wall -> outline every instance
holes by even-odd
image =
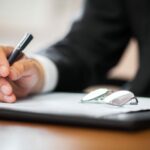
[[[0,43],[3,43],[15,45],[20,37],[26,32],[32,32],[35,38],[30,48],[35,49],[39,48],[40,47],[53,42],[61,38],[68,31],[71,24],[74,19],[75,16],[81,12],[82,2],[82,0],[10,0],[0,0]]]

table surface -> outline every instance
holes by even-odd
[[[150,150],[150,130],[148,130],[140,131],[136,132],[114,131],[112,130],[88,128],[68,126],[59,125],[51,124],[29,123],[25,122],[5,121],[1,120],[0,123],[0,150],[101,150],[138,150]]]

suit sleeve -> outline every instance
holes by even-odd
[[[77,21],[73,24],[71,29],[64,39],[42,51],[41,54],[51,59],[56,65],[58,69],[59,78],[58,83],[56,90],[63,91],[79,91],[83,89],[88,86],[101,83],[106,77],[109,70],[117,63],[120,58],[129,39],[130,35],[130,31],[128,26],[125,12],[123,4],[120,0],[87,0],[85,3],[84,12],[81,19]]]

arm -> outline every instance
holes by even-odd
[[[74,23],[69,34],[61,41],[44,51],[42,51],[42,55],[50,58],[56,65],[58,69],[59,78],[58,83],[56,90],[71,91],[77,91],[81,90],[87,86],[100,83],[106,76],[109,69],[113,67],[119,60],[128,41],[130,36],[130,31],[127,25],[127,20],[125,16],[125,11],[122,3],[118,0],[87,0],[86,3],[84,12],[82,18]]]

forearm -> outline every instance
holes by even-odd
[[[86,4],[85,10],[82,18],[74,23],[68,35],[61,41],[52,46],[49,47],[45,50],[41,51],[41,54],[47,57],[53,61],[56,65],[58,69],[59,78],[56,90],[75,91],[79,91],[90,85],[97,84],[101,83],[106,76],[108,71],[117,63],[120,58],[129,39],[130,35],[127,24],[125,19],[123,9],[121,12],[119,7],[123,7],[120,1],[115,0],[115,3],[111,0],[110,3],[112,3],[111,9],[107,4],[108,0],[104,0],[98,1],[88,0]]]

